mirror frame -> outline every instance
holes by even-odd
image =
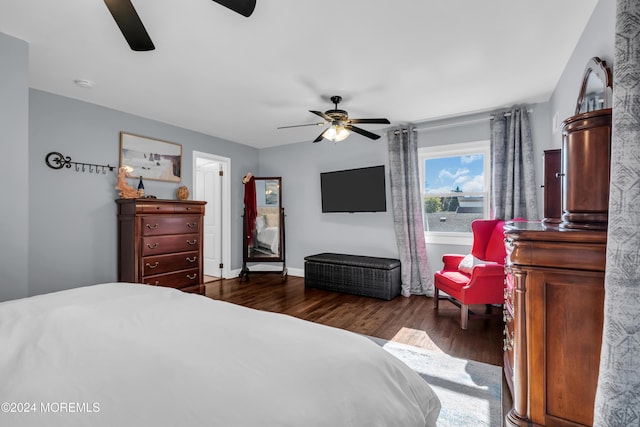
[[[584,72],[583,79],[576,107],[575,115],[579,115],[584,101],[587,94],[587,90],[589,78],[593,73],[598,78],[599,78],[603,85],[604,105],[602,109],[612,108],[613,88],[612,90],[613,82],[611,69],[607,66],[606,62],[597,57],[593,57],[588,62]]]
[[[267,181],[272,180],[278,182],[278,194],[279,240],[279,253],[275,256],[251,256],[251,252],[250,249],[246,243],[246,239],[243,239],[244,262],[284,262],[284,211],[282,205],[282,177],[259,177],[253,176],[254,181]]]

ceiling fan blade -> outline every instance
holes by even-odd
[[[324,113],[319,111],[310,110],[308,111],[319,116],[325,120],[329,122],[333,122],[333,118]]]
[[[326,131],[326,130],[322,132],[313,142],[314,143],[320,142],[323,138],[324,140],[324,134]]]
[[[360,134],[371,139],[376,140],[380,138],[380,136],[364,129],[349,125],[346,125],[345,128],[346,129]]]
[[[365,119],[350,119],[349,118],[348,123],[352,123],[371,124],[390,124],[389,120],[385,118],[367,118]]]
[[[213,0],[213,1],[230,9],[248,18],[253,12],[255,8],[256,4],[256,0]]]
[[[135,51],[148,51],[156,49],[130,0],[103,0],[115,20],[130,48]]]
[[[283,126],[276,128],[279,129],[293,128],[300,127],[311,126],[315,126],[324,125],[325,123],[326,122],[322,122],[320,123],[305,124],[297,125]]]

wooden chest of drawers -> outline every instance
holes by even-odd
[[[542,426],[590,426],[593,422],[593,408],[598,377],[604,313],[604,276],[606,252],[606,231],[561,230],[538,223],[515,222],[505,225],[507,258],[506,263],[504,362],[505,375],[513,398],[513,408],[506,417],[506,426]]]
[[[206,202],[150,199],[118,199],[118,274],[118,280],[124,282],[143,283],[151,285],[173,287],[188,292],[204,293],[203,281],[202,240],[203,217]]]

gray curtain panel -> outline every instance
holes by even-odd
[[[412,129],[394,129],[389,131],[388,138],[390,181],[394,227],[401,265],[402,285],[401,292],[404,297],[413,294],[433,296],[433,279],[428,267],[422,211],[422,198],[420,193],[419,170],[416,135]]]
[[[613,74],[613,132],[611,152],[611,164],[605,289],[604,325],[598,385],[594,413],[594,426],[640,426],[640,323],[637,318],[640,304],[640,77],[640,3],[636,0],[617,0],[615,51]]]
[[[501,110],[494,112],[490,124],[491,133],[492,207],[492,217],[507,220],[515,218],[538,219],[534,158],[530,124],[527,109],[524,105],[507,110]]]

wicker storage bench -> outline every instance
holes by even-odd
[[[322,253],[305,257],[305,286],[313,288],[342,292],[390,300],[399,295],[401,286],[400,261],[395,259],[328,253]]]

